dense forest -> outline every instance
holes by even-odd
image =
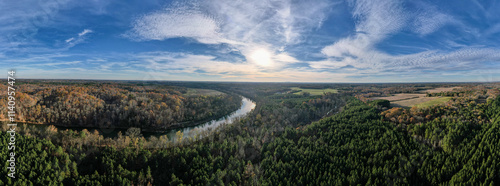
[[[422,108],[389,108],[388,101],[379,100],[373,101],[367,98],[377,95],[420,91],[424,88],[444,86],[441,84],[336,84],[220,83],[203,83],[169,82],[163,86],[198,88],[208,88],[251,98],[257,102],[255,110],[231,124],[222,126],[212,131],[205,131],[205,137],[196,139],[182,137],[182,133],[177,134],[180,140],[174,142],[163,136],[144,137],[132,129],[114,138],[105,138],[97,132],[64,130],[58,130],[54,127],[37,128],[32,126],[19,127],[19,152],[18,178],[1,177],[0,184],[41,185],[53,184],[74,185],[353,185],[357,184],[380,185],[437,185],[441,184],[494,185],[500,183],[500,150],[498,146],[500,138],[500,101],[498,86],[487,86],[472,84],[461,84],[464,88],[446,96],[454,96],[445,104]],[[290,87],[339,89],[339,93],[327,93],[317,96],[305,94],[288,94]],[[114,88],[135,93],[135,99],[147,97],[151,92],[128,90],[124,84]],[[102,100],[110,100],[92,92],[99,89],[93,87],[84,93]],[[168,91],[161,88],[161,83],[151,84],[153,90]],[[2,133],[2,141],[6,144],[7,136]],[[8,156],[3,154],[0,159],[5,162]],[[446,93],[437,93],[429,96],[441,96]],[[180,91],[169,95],[183,95]],[[6,146],[2,146],[2,152],[7,152]],[[38,95],[27,91],[26,95]],[[5,176],[7,170],[1,170]]]
[[[203,95],[186,95],[188,89],[183,87],[147,85],[139,84],[109,83],[89,82],[83,86],[77,83],[59,83],[55,82],[47,83],[35,82],[18,86],[16,94],[18,113],[16,117],[17,121],[22,122],[49,124],[76,127],[125,128],[134,127],[152,130],[167,129],[192,125],[204,121],[224,116],[238,109],[241,104],[241,98],[233,94]],[[7,97],[4,93],[0,99],[1,112],[0,119],[5,119],[7,111]]]
[[[362,184],[391,185],[414,184],[418,185],[455,184],[478,184],[493,185],[500,182],[500,164],[498,157],[500,150],[497,145],[500,141],[500,116],[500,96],[484,110],[491,121],[480,125],[476,124],[468,125],[463,122],[444,122],[437,120],[425,123],[426,139],[431,138],[435,135],[445,137],[438,139],[441,145],[437,147],[423,144],[414,138],[422,137],[417,134],[408,135],[393,123],[381,120],[376,108],[355,100],[349,103],[343,112],[331,117],[314,123],[303,130],[288,129],[284,134],[263,148],[264,158],[260,164],[264,173],[265,183],[273,184],[280,183],[284,185],[302,184],[323,185],[348,185]]]

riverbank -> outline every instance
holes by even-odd
[[[182,123],[173,128],[163,129],[141,129],[141,133],[148,134],[144,136],[159,135],[166,135],[170,137],[174,136],[176,132],[181,131],[184,135],[184,137],[189,137],[193,135],[191,131],[196,129],[199,133],[210,128],[215,128],[224,123],[232,123],[234,119],[244,116],[254,109],[256,106],[255,102],[245,97],[241,96],[242,100],[240,108],[224,116],[216,118],[212,118],[201,121],[189,123]],[[80,131],[86,129],[90,131],[96,130],[105,137],[116,137],[117,133],[121,131],[123,135],[126,130],[131,127],[113,127],[115,126],[107,127],[83,126],[69,126],[47,123],[23,122],[16,122],[20,125],[25,124],[40,127],[47,127],[53,125],[59,130],[64,130],[68,129]],[[1,123],[8,122],[8,120],[5,120]]]

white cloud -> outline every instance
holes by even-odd
[[[434,32],[446,24],[454,22],[453,18],[451,16],[440,13],[434,12],[430,13],[424,13],[417,18],[414,22],[414,31],[422,35],[426,35]]]
[[[70,61],[68,62],[54,62],[39,64],[35,64],[36,67],[36,65],[41,66],[52,66],[67,65],[72,65],[79,64],[82,62],[80,61]]]
[[[126,68],[131,68],[130,65],[132,64],[125,62],[108,62],[104,60],[97,60],[98,63],[99,61],[99,70],[104,71],[110,71],[114,70],[111,68],[115,67]],[[90,61],[97,61],[95,60],[87,60]],[[103,63],[104,62],[106,63]]]
[[[470,69],[468,73],[462,74],[469,79],[478,80],[482,79],[474,77],[474,73],[483,71],[493,75],[483,75],[487,80],[498,79],[494,73],[498,74],[500,65],[486,67],[473,65],[484,60],[495,61],[500,61],[500,51],[489,49],[470,48],[451,52],[430,51],[409,55],[372,57],[381,62],[379,66],[374,67],[367,65],[362,68],[354,65],[359,64],[357,60],[350,58],[336,60],[332,58],[328,60],[309,62],[309,67],[289,67],[269,69],[243,61],[233,62],[221,60],[211,55],[198,55],[186,53],[160,52],[135,53],[131,54],[115,54],[128,61],[122,61],[116,56],[109,54],[82,61],[64,61],[61,57],[70,57],[62,55],[52,55],[31,57],[21,60],[9,60],[0,62],[0,64],[17,64],[12,67],[23,73],[34,73],[22,77],[51,78],[61,78],[65,77],[95,79],[133,79],[156,80],[202,80],[225,81],[281,81],[314,82],[369,82],[384,81],[391,82],[414,81],[436,81],[436,78],[453,77],[461,74],[456,70]],[[294,58],[289,58],[284,54],[278,59],[284,62],[295,63]],[[51,77],[41,74],[54,71]],[[58,70],[46,70],[47,64],[50,68]],[[68,70],[68,72],[59,72],[63,70]]]
[[[351,62],[347,62],[350,60],[337,61],[327,60],[323,61],[315,61],[309,62],[309,66],[315,69],[336,69],[347,66]]]
[[[332,3],[325,0],[316,0],[312,2],[294,2],[290,0],[274,1],[259,0],[255,1],[243,1],[216,0],[212,1],[193,1],[175,4],[163,10],[141,16],[134,21],[132,30],[125,35],[136,40],[164,40],[170,38],[191,38],[201,43],[210,44],[226,43],[234,50],[240,52],[246,59],[248,63],[271,69],[282,67],[288,63],[297,62],[295,58],[285,51],[286,46],[302,42],[302,34],[322,25]],[[264,60],[264,58],[271,60],[267,62],[256,61],[256,59]],[[255,57],[261,54],[269,55],[268,57]],[[256,55],[255,51],[263,51]]]
[[[435,8],[431,7],[419,12],[405,12],[400,1],[386,0],[381,1],[354,1],[353,16],[356,20],[356,32],[354,35],[341,39],[332,45],[324,47],[321,52],[329,58],[326,60],[309,62],[309,67],[317,69],[336,69],[350,65],[355,68],[362,69],[372,69],[368,71],[358,70],[368,74],[383,74],[390,70],[394,71],[418,73],[424,70],[462,70],[474,68],[478,63],[492,61],[500,61],[500,50],[483,48],[464,48],[454,51],[445,51],[431,50],[418,53],[403,55],[391,55],[378,50],[376,45],[394,34],[407,28],[421,35],[425,35],[436,31],[441,27],[447,24],[460,24],[450,16],[439,12]]]
[[[327,46],[322,49],[322,53],[330,57],[337,57],[354,56],[359,57],[363,55],[368,51],[373,49],[373,45],[384,39],[390,34],[400,30],[403,26],[407,18],[404,13],[400,2],[389,0],[383,0],[379,1],[356,1],[354,6],[353,17],[357,20],[356,29],[356,34],[347,38],[342,39],[336,42],[335,44]]]
[[[11,58],[2,60],[0,63],[9,64],[26,64],[45,63],[50,63],[58,59],[58,58],[62,58],[72,56],[70,55],[55,53],[48,53],[50,54],[45,54],[32,56],[30,55],[24,58]]]
[[[17,51],[19,46],[25,46],[40,45],[40,42],[33,38],[38,32],[38,28],[51,24],[60,10],[68,6],[69,0],[44,1],[15,0],[17,1],[0,1],[0,51]]]
[[[435,50],[422,52],[413,54],[393,56],[373,50],[366,51],[363,55],[356,58],[348,57],[340,58],[336,61],[334,57],[324,61],[317,61],[309,62],[310,67],[318,69],[336,69],[350,65],[359,69],[371,69],[368,74],[378,75],[386,73],[389,71],[414,73],[417,74],[425,70],[440,71],[469,70],[480,69],[489,67],[481,67],[480,63],[487,62],[496,62],[500,61],[500,50],[496,49],[482,48],[464,48],[462,49],[448,52]]]
[[[277,69],[269,71],[263,70],[260,66],[249,63],[238,63],[216,60],[215,56],[205,55],[198,55],[181,53],[159,52],[151,52],[134,55],[140,61],[145,61],[146,63],[134,64],[135,68],[142,72],[141,68],[155,79],[165,79],[167,75],[177,74],[177,78],[187,74],[191,76],[196,76],[201,75],[206,78],[210,77],[215,78],[211,80],[221,80],[234,81],[238,80],[247,81],[284,81],[287,79],[303,72],[297,70],[297,73],[293,73],[289,70],[283,69]],[[302,81],[306,81],[306,79],[302,79]]]
[[[17,1],[0,1],[0,12],[3,12],[0,15],[0,32],[9,32],[11,33],[17,31],[17,32],[21,31],[24,33],[18,37],[28,36],[34,32],[37,32],[37,26],[44,26],[50,23],[59,10],[65,8],[70,1],[65,0],[49,1],[40,1],[34,2],[27,0],[19,0]]]
[[[145,68],[150,70],[159,71],[166,71],[180,73],[196,73],[197,70],[201,70],[209,74],[217,74],[238,75],[255,74],[259,73],[257,67],[253,65],[245,63],[232,63],[223,61],[219,61],[215,60],[215,57],[207,55],[197,55],[180,53],[158,52],[151,53],[146,53],[137,55],[137,58],[142,61],[146,61],[146,64],[137,64],[136,66]]]
[[[85,36],[93,32],[92,30],[88,29],[84,29],[82,32],[78,33],[78,37],[72,37],[65,40],[65,41],[67,44],[67,48],[70,48],[85,41],[86,37]]]
[[[355,6],[353,12],[353,17],[357,20],[356,31],[359,32],[365,33],[376,41],[383,38],[388,34],[393,33],[403,28],[405,22],[408,18],[403,9],[401,1],[387,0],[374,1],[368,0],[359,0],[355,2]]]
[[[78,36],[81,37],[89,33],[92,33],[93,31],[89,29],[84,29],[80,34],[79,32]]]
[[[145,61],[148,63],[135,64],[136,72],[144,73],[145,72],[151,76],[150,79],[160,80],[161,79],[174,78],[170,75],[176,74],[175,79],[187,74],[192,77],[184,77],[191,78],[202,74],[205,80],[209,80],[206,78],[214,78],[212,80],[243,81],[271,81],[324,82],[341,81],[345,82],[350,81],[344,77],[351,76],[353,72],[345,73],[317,72],[319,71],[308,68],[282,68],[271,70],[263,70],[258,66],[248,63],[236,63],[216,60],[215,57],[208,55],[197,55],[181,53],[159,52],[151,52],[134,55],[140,61]],[[281,56],[286,60],[287,56]]]
[[[13,1],[0,1],[0,52],[4,51],[10,55],[15,54],[20,54],[24,55],[28,53],[54,53],[64,51],[69,48],[67,44],[71,42],[71,37],[66,40],[61,39],[59,33],[64,33],[69,28],[76,26],[85,26],[82,24],[88,24],[88,21],[80,21],[88,16],[87,12],[93,16],[97,14],[105,14],[107,5],[112,1],[104,1],[98,0],[86,1],[64,0],[45,0],[41,1],[25,0],[17,0]],[[56,29],[59,31],[48,33],[39,31],[47,28]],[[55,38],[63,41],[58,41],[55,43],[40,38]],[[71,16],[79,12],[84,12],[87,15],[82,19],[82,16]],[[83,36],[91,32],[90,30],[84,30],[81,34]],[[79,11],[77,12],[71,10],[78,9]],[[74,37],[73,41],[78,38]]]
[[[389,63],[395,67],[400,69],[404,69],[408,70],[412,68],[419,67],[430,69],[439,70],[472,70],[478,68],[478,63],[485,62],[491,62],[500,61],[500,50],[496,49],[478,48],[466,48],[450,52],[428,51],[409,55],[405,55],[391,58]]]
[[[446,14],[438,11],[436,7],[422,2],[416,3],[418,7],[419,11],[414,13],[413,18],[409,26],[413,31],[421,35],[426,35],[432,33],[436,31],[440,28],[448,24],[456,24],[460,25],[459,21],[455,20],[452,16]]]
[[[170,38],[186,37],[198,40],[199,42],[211,44],[221,43],[223,39],[222,39],[217,32],[219,28],[217,21],[199,11],[189,10],[184,10],[168,9],[164,12],[159,12],[145,15],[135,21],[131,35],[131,37],[138,37],[135,39],[144,40],[164,40]]]
[[[72,37],[70,38],[65,40],[66,43],[69,43],[75,39],[76,38]]]
[[[498,60],[495,51],[476,48],[471,48],[453,52],[437,51],[429,51],[407,55],[391,55],[377,50],[376,45],[394,34],[404,30],[414,32],[422,36],[432,33],[447,24],[460,24],[451,17],[426,4],[417,4],[423,8],[415,12],[408,12],[400,1],[389,0],[375,1],[362,0],[349,2],[353,6],[352,13],[355,20],[355,34],[339,40],[331,45],[324,47],[321,51],[328,59],[317,61],[308,61],[309,67],[297,68],[287,68],[288,64],[301,62],[286,51],[286,46],[301,43],[303,35],[321,26],[326,16],[330,2],[322,1],[303,3],[288,1],[236,1],[214,0],[216,1],[181,3],[172,8],[148,14],[135,20],[133,29],[128,34],[141,40],[162,40],[182,37],[191,38],[201,43],[210,44],[228,43],[232,51],[239,51],[247,60],[236,62],[220,61],[209,55],[177,54],[168,53],[149,55],[143,55],[141,60],[149,62],[144,68],[173,73],[202,73],[229,78],[248,78],[252,79],[269,78],[286,79],[300,81],[312,81],[316,78],[321,81],[331,78],[336,79],[330,81],[348,81],[347,76],[366,75],[394,75],[403,71],[411,71],[418,72],[427,69],[437,69],[450,70],[468,68],[471,64],[489,60]]]

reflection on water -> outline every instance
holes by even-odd
[[[176,132],[181,131],[183,134],[183,138],[190,137],[192,137],[198,133],[208,130],[212,130],[224,123],[230,124],[231,123],[236,119],[240,118],[240,117],[244,116],[255,108],[256,104],[248,98],[242,97],[242,105],[240,108],[229,115],[225,117],[221,118],[217,120],[213,120],[197,126],[183,128],[181,129],[177,129],[171,130],[165,133],[168,137],[172,139],[176,134]]]
[[[165,135],[166,134],[169,139],[175,140],[176,132],[181,131],[183,134],[183,138],[192,137],[198,133],[208,130],[212,130],[224,123],[230,124],[236,119],[244,116],[255,108],[256,104],[248,98],[242,97],[242,104],[240,108],[227,116],[219,119],[210,121],[196,126],[170,130],[164,133],[151,133],[143,132],[144,137]],[[93,128],[75,127],[71,127],[55,126],[59,130],[64,130],[69,129],[79,131],[86,129],[90,132],[98,131],[102,135],[106,138],[113,138],[117,136],[118,132],[121,132],[124,136],[127,129],[105,128]],[[19,128],[24,125],[29,126],[34,126],[38,129],[44,129],[51,125],[37,124],[28,124],[17,122]],[[0,122],[3,124],[4,122]]]

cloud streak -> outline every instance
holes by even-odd
[[[235,63],[216,60],[215,57],[208,55],[197,55],[180,53],[158,52],[154,52],[150,53],[144,53],[136,56],[138,61],[145,61],[148,63],[136,64],[134,69],[145,69],[147,73],[162,78],[174,74],[190,74],[194,76],[200,75],[212,77],[219,77],[214,79],[229,81],[307,81],[314,82],[349,81],[349,80],[345,78],[350,73],[338,73],[320,72],[306,68],[284,68],[268,71],[251,64],[245,63]]]
[[[137,40],[163,40],[171,38],[190,38],[205,44],[225,44],[233,50],[243,55],[248,63],[271,69],[285,67],[288,63],[299,61],[284,50],[288,45],[302,43],[302,34],[313,29],[321,26],[326,17],[330,3],[323,0],[317,0],[307,3],[298,3],[287,0],[279,1],[238,1],[216,0],[203,2],[195,1],[177,4],[164,10],[144,15],[134,21],[132,30],[126,33],[127,37]]]
[[[399,1],[385,0],[376,2],[359,0],[352,2],[353,9],[352,14],[357,21],[356,26],[356,33],[346,38],[341,39],[333,44],[323,48],[322,53],[329,59],[321,61],[315,61],[309,62],[310,67],[318,69],[336,69],[349,66],[360,69],[358,72],[375,75],[386,73],[390,71],[417,73],[427,70],[439,70],[443,71],[452,70],[469,70],[475,68],[479,63],[491,61],[500,61],[500,50],[491,48],[464,47],[461,49],[454,51],[430,50],[413,54],[401,55],[392,55],[381,51],[375,46],[393,35],[405,30],[409,30],[423,36],[433,33],[448,24],[455,24],[460,25],[462,24],[450,16],[440,12],[437,12],[436,8],[425,4],[419,4],[419,6],[425,7],[423,11],[409,12],[404,12],[403,3]]]
[[[0,1],[0,53],[1,65],[5,67],[18,67],[41,77],[49,77],[43,74],[51,69],[68,70],[68,73],[56,72],[51,74],[70,76],[72,71],[82,77],[102,76],[106,79],[144,79],[146,74],[158,77],[152,79],[189,80],[290,81],[338,82],[375,81],[411,81],[420,80],[429,81],[443,77],[454,80],[462,74],[469,79],[474,80],[473,73],[485,71],[492,75],[490,79],[499,79],[500,59],[500,18],[497,13],[500,4],[496,3],[475,1],[452,4],[445,2],[383,0],[378,1],[362,0],[316,0],[310,1],[276,0],[238,1],[222,0],[203,1],[189,0],[177,0],[163,4],[153,1],[131,1],[125,4],[114,1],[84,3],[67,0],[52,0],[34,3],[22,0],[18,1]]]
[[[69,48],[73,47],[78,44],[85,42],[86,36],[87,35],[93,32],[92,30],[88,29],[84,29],[82,32],[78,33],[78,36],[69,38],[65,40],[66,44],[67,44],[67,48]]]
[[[198,2],[178,3],[164,10],[144,15],[134,21],[133,28],[128,36],[146,40],[163,40],[171,38],[190,38],[205,44],[229,44],[230,48],[244,56],[246,60],[238,63],[218,61],[211,56],[190,54],[178,59],[168,59],[176,63],[168,63],[173,69],[185,69],[187,73],[194,73],[198,70],[213,75],[239,73],[243,74],[264,75],[260,72],[271,72],[278,74],[285,71],[299,73],[295,70],[290,70],[291,64],[302,62],[286,51],[287,46],[301,44],[305,35],[322,26],[331,8],[335,3],[320,0],[313,3],[298,3],[294,1],[235,1],[216,0],[208,2]],[[378,49],[379,44],[402,32],[410,32],[422,37],[432,34],[449,25],[464,27],[465,25],[451,16],[438,10],[436,6],[421,2],[405,2],[390,0],[373,1],[365,0],[353,0],[348,2],[355,25],[353,34],[341,39],[330,45],[323,47],[320,51],[326,59],[305,62],[308,66],[301,68],[313,72],[328,72],[339,74],[339,69],[365,75],[392,74],[388,72],[421,72],[427,70],[447,70],[468,69],[476,64],[486,61],[498,61],[499,50],[454,44],[461,49],[455,51],[433,50],[403,55],[392,55]],[[151,63],[157,67],[162,65],[158,63]],[[408,6],[414,7],[409,11]]]
[[[67,0],[53,0],[32,2],[27,0],[21,0],[17,1],[0,1],[0,25],[0,52],[16,52],[21,47],[41,45],[41,42],[35,39],[35,36],[39,33],[39,28],[51,24],[61,9],[65,9],[71,1]]]

